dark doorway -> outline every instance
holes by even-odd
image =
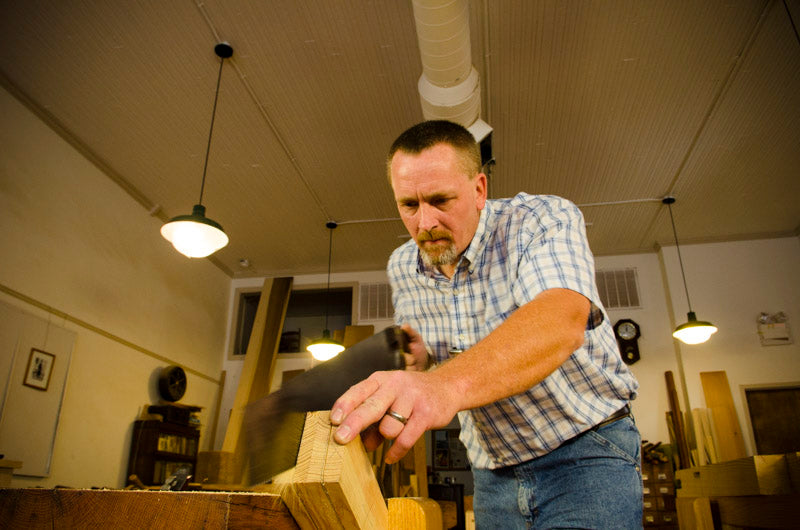
[[[745,393],[751,421],[757,454],[781,454],[800,451],[800,385],[774,388],[745,389]]]

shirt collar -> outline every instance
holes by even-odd
[[[476,265],[477,259],[483,252],[486,247],[489,236],[489,228],[491,214],[488,200],[480,214],[479,221],[476,231],[469,245],[461,257],[467,260],[469,273],[472,274]]]

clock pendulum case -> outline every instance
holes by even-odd
[[[622,359],[628,365],[632,364],[640,360],[640,356],[638,344],[638,340],[641,335],[639,325],[632,320],[628,319],[620,319],[613,327],[615,336],[618,342]]]

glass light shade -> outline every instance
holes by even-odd
[[[326,361],[336,356],[345,349],[343,345],[338,342],[331,339],[329,330],[325,329],[323,332],[323,338],[313,342],[307,346],[307,351],[311,352],[313,357],[317,360],[322,361]]]
[[[205,208],[201,205],[194,205],[192,215],[177,216],[162,226],[161,233],[164,238],[171,242],[175,249],[190,258],[200,258],[208,256],[227,245],[229,239],[219,224],[205,216]]]
[[[708,322],[702,321],[698,321],[694,312],[688,312],[688,322],[677,327],[673,333],[674,337],[687,344],[698,344],[706,342],[710,336],[718,331],[718,328]]]

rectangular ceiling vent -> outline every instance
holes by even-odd
[[[596,281],[601,301],[605,309],[626,308],[640,308],[641,306],[638,285],[637,272],[636,268],[623,268],[625,269],[605,270],[595,270]]]
[[[361,283],[359,293],[359,322],[364,321],[393,319],[394,313],[391,294],[391,288],[389,283]]]

